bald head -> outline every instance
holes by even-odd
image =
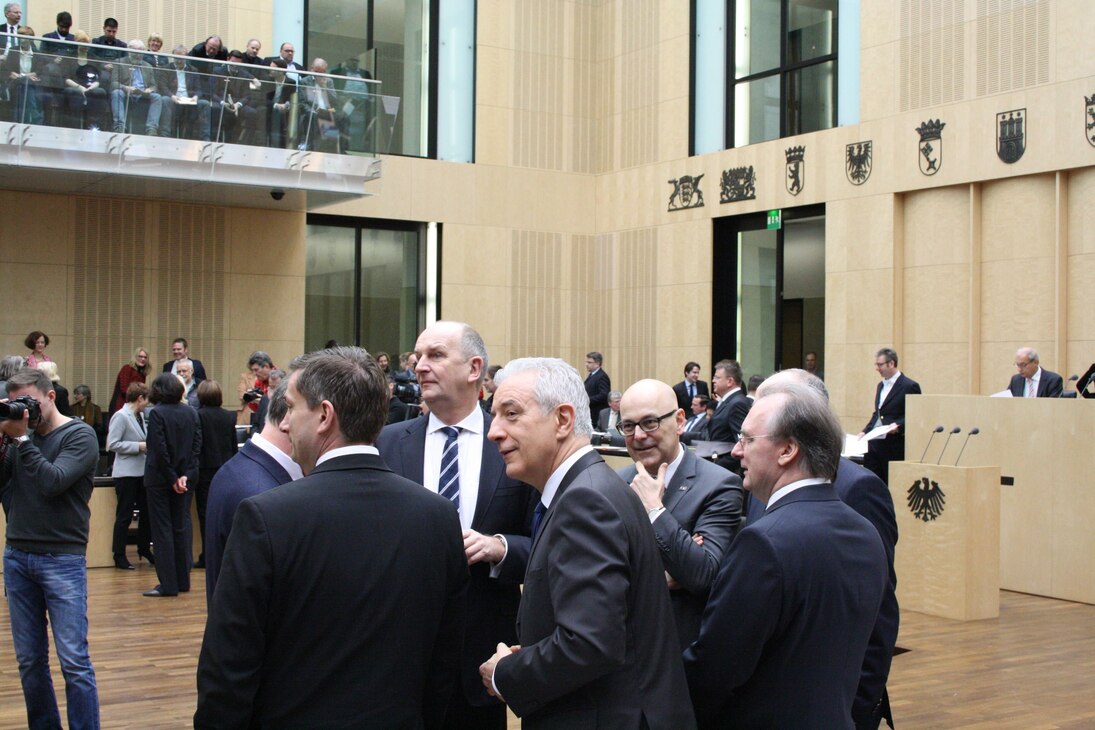
[[[637,425],[632,435],[625,437],[625,442],[631,457],[649,473],[656,474],[661,464],[670,464],[678,455],[680,450],[679,435],[686,421],[684,411],[678,408],[676,395],[670,386],[658,380],[646,379],[636,382],[623,393],[620,408],[620,422],[626,424],[641,424],[652,425],[656,420],[656,426],[649,431],[645,431]]]

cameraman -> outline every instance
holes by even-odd
[[[0,493],[8,518],[3,566],[13,639],[30,727],[61,727],[48,661],[47,613],[66,686],[68,727],[77,728],[99,727],[99,707],[95,676],[88,649],[86,549],[88,540],[93,471],[98,459],[98,443],[93,429],[84,422],[63,416],[56,408],[52,381],[39,369],[26,369],[13,374],[7,383],[8,399],[4,401],[3,414],[17,417],[0,420],[2,463],[0,467]]]
[[[271,371],[275,369],[274,363],[268,353],[261,351],[254,351],[248,359],[248,371],[242,374],[238,389],[241,404],[237,420],[237,425],[251,425],[253,415],[257,413],[259,401],[270,389],[269,380]]]

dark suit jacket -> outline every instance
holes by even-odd
[[[212,481],[206,509],[206,539],[203,547],[206,561],[207,604],[211,604],[219,574],[223,555],[232,527],[232,522],[239,504],[245,499],[291,481],[291,476],[277,461],[249,440],[217,472]]]
[[[682,652],[697,638],[706,601],[723,556],[728,549],[741,521],[744,495],[740,478],[723,468],[696,457],[691,450],[686,449],[682,461],[666,489],[662,502],[666,509],[652,524],[656,543],[665,570],[682,585],[681,589],[670,591],[671,604]],[[628,484],[636,477],[637,467],[633,465],[617,471]],[[704,536],[704,546],[696,545],[692,538],[696,533]]]
[[[881,415],[880,425],[896,423],[900,426],[896,432],[885,437],[868,441],[868,452],[864,461],[865,465],[885,481],[888,481],[888,462],[903,460],[905,455],[905,435],[904,431],[905,413],[905,399],[908,394],[921,394],[920,385],[902,373],[897,379],[881,408],[878,408],[878,398],[882,388],[882,381],[878,383],[873,403],[874,411],[863,431],[866,432],[875,426],[876,419]]]
[[[202,431],[202,446],[199,465],[202,475],[214,473],[238,451],[235,426],[236,422],[236,414],[219,407],[203,407],[198,408],[198,413]]]
[[[852,709],[852,715],[857,724],[868,720],[883,697],[898,633],[900,616],[896,592],[896,575],[894,567],[895,546],[898,540],[898,531],[892,497],[885,483],[873,473],[849,460],[842,458],[833,485],[838,497],[873,525],[881,538],[888,565],[888,579],[876,621],[869,640]],[[764,514],[765,505],[750,495],[748,499],[748,523],[756,521]]]
[[[208,379],[205,369],[200,360],[193,358],[186,358],[191,360],[194,368],[194,377],[199,381]],[[162,372],[171,372],[174,364],[176,360],[170,360],[163,365]]]
[[[608,407],[608,396],[611,390],[611,379],[603,369],[598,369],[595,373],[589,374],[584,382],[585,387],[590,403],[591,420],[596,423],[601,410]]]
[[[684,409],[686,414],[692,415],[691,407],[692,403],[688,393],[686,382],[683,380],[672,387],[677,397],[678,407]],[[696,383],[696,395],[709,398],[709,391],[707,383],[698,379]]]
[[[707,427],[707,436],[710,441],[731,443],[737,441],[742,424],[751,407],[752,402],[746,395],[744,390],[739,390],[719,403]],[[738,471],[741,464],[728,453],[721,456],[716,463],[732,471]]]
[[[147,445],[144,475],[144,486],[170,486],[181,476],[186,475],[191,489],[197,486],[202,437],[201,428],[197,411],[184,403],[172,404],[159,403],[147,412]]]
[[[496,685],[525,728],[640,728],[682,730],[695,726],[688,699],[662,565],[646,513],[638,497],[593,451],[582,456],[568,471],[542,520],[529,562],[518,622],[520,651],[498,662],[494,675]]]
[[[1063,378],[1058,374],[1043,368],[1039,382],[1036,397],[1060,397],[1063,391]],[[1010,379],[1009,389],[1014,397],[1023,397],[1025,389],[1025,380],[1021,375],[1017,374]]]
[[[485,437],[491,422],[490,416],[484,413],[484,433],[479,490],[471,528],[483,534],[503,534],[507,540],[508,551],[497,578],[490,578],[490,565],[482,562],[471,565],[461,669],[461,682],[466,699],[471,705],[482,706],[497,703],[486,692],[478,672],[479,665],[495,653],[497,642],[515,644],[517,636],[515,625],[520,598],[520,585],[524,577],[530,548],[531,517],[539,498],[535,490],[506,476],[504,463],[496,446]],[[386,426],[376,442],[383,459],[394,472],[418,484],[423,483],[425,441],[429,418],[422,417]]]
[[[853,728],[851,711],[869,637],[875,623],[887,579],[885,553],[876,529],[839,499],[831,484],[804,486],[780,500],[761,518],[746,525],[738,535],[725,558],[713,588],[698,640],[684,654],[689,686],[701,728]]]
[[[397,728],[440,727],[456,681],[462,605],[468,577],[458,519],[447,500],[391,473],[376,455],[351,454],[322,463],[305,478],[244,500],[237,510],[208,619],[197,671],[198,701],[194,727],[386,727]]]

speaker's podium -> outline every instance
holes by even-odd
[[[902,461],[889,464],[890,491],[894,502],[899,534],[895,557],[895,569],[898,577],[897,594],[902,609],[958,620],[994,618],[999,615],[1000,561],[1000,468],[995,466],[961,467]]]

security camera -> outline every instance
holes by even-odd
[[[284,198],[285,194],[284,190],[280,189],[271,189],[270,194],[271,198],[276,201],[280,201]]]

